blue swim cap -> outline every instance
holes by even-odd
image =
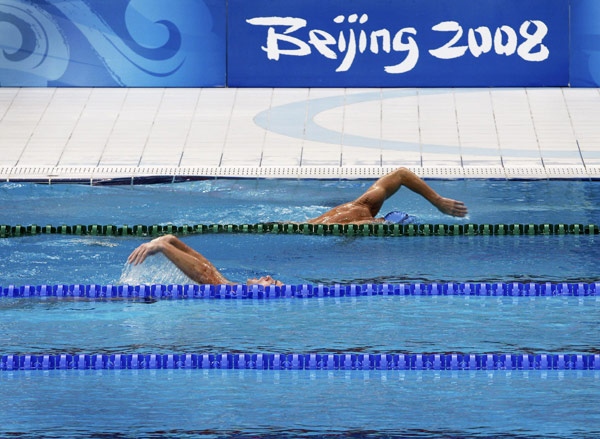
[[[396,224],[410,224],[414,222],[415,218],[411,216],[404,212],[396,211],[392,211],[384,216],[385,221],[389,223]]]

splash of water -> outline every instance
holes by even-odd
[[[119,281],[120,284],[127,285],[165,285],[176,284],[183,285],[195,283],[173,264],[163,255],[159,253],[149,257],[141,264],[136,266],[126,263],[123,268]]]

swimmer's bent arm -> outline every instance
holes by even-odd
[[[393,195],[403,186],[425,198],[427,200],[443,213],[454,216],[462,217],[466,216],[468,212],[466,207],[462,201],[455,200],[443,197],[436,192],[423,180],[407,168],[401,167],[377,180],[357,201],[362,201],[369,206],[373,215],[376,215],[386,199]]]
[[[185,244],[173,235],[166,235],[155,239],[138,247],[132,252],[128,258],[128,263],[135,265],[142,263],[148,256],[159,252],[163,254],[187,276],[195,282],[202,284],[211,284],[215,285],[232,283],[225,278],[208,259]]]

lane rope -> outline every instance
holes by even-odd
[[[0,238],[31,236],[43,234],[106,236],[122,236],[155,237],[167,234],[183,235],[225,233],[284,234],[347,236],[408,237],[415,236],[497,236],[550,235],[599,235],[600,227],[595,224],[553,224],[549,223],[537,224],[406,224],[381,224],[345,225],[337,224],[329,225],[301,223],[269,223],[250,224],[202,224],[177,226],[172,224],[162,225],[102,225],[98,224],[86,225],[82,224],[70,225],[0,225]]]
[[[0,298],[49,298],[103,300],[127,299],[135,300],[214,299],[267,299],[343,297],[386,296],[505,296],[509,297],[564,296],[600,296],[600,281],[588,283],[583,282],[535,283],[506,282],[490,283],[424,283],[325,285],[301,284],[297,285],[269,286],[265,287],[257,285],[199,285],[195,284],[181,285],[105,285],[87,284],[28,285],[0,287]]]
[[[243,353],[127,354],[78,354],[61,353],[49,355],[0,355],[0,371],[63,370],[109,370],[172,369],[298,370],[427,370],[477,371],[482,370],[600,370],[600,354],[462,354],[458,353],[436,354],[407,353],[403,354],[365,354],[343,353],[336,354],[294,353],[289,354],[271,353]]]

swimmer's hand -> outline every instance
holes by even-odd
[[[465,206],[463,202],[447,198],[441,197],[433,203],[442,213],[453,216],[460,217],[465,217],[468,213],[467,207]]]
[[[161,251],[162,239],[164,237],[159,237],[147,243],[145,243],[136,248],[129,256],[127,260],[128,263],[134,265],[138,265],[142,263],[147,257]]]

